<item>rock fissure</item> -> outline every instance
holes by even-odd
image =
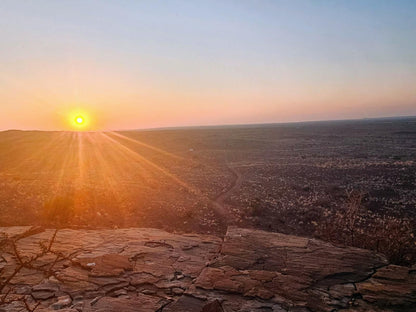
[[[2,239],[0,253],[1,264],[0,277],[1,285],[0,310],[13,312],[34,310],[41,312],[60,310],[67,312],[84,311],[88,312],[123,311],[135,311],[135,307],[140,306],[143,311],[180,312],[229,311],[333,311],[337,310],[360,311],[410,311],[416,304],[416,283],[411,269],[389,264],[384,257],[370,251],[353,248],[344,248],[316,240],[276,233],[230,227],[223,239],[214,236],[173,234],[153,229],[83,230],[44,230],[18,227],[0,229],[6,233],[8,245]],[[15,246],[9,244],[12,236]]]

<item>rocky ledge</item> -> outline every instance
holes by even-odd
[[[52,311],[59,310],[68,312],[85,311],[161,311],[165,312],[265,311],[416,311],[416,270],[389,264],[384,256],[362,249],[337,247],[318,240],[255,230],[230,227],[224,239],[213,236],[190,234],[174,234],[155,229],[79,230],[64,229],[59,231],[25,227],[0,228],[0,290],[0,311]]]

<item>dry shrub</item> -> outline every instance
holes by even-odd
[[[413,264],[416,260],[416,242],[411,223],[409,220],[402,220],[392,217],[386,217],[378,219],[372,232],[373,241],[372,242],[373,247],[372,249],[385,254],[392,263],[403,264]]]
[[[264,211],[263,206],[262,208],[261,200],[258,198],[254,198],[249,204],[247,208],[247,212],[248,216],[253,217],[258,217],[263,215]]]
[[[362,204],[365,193],[350,190],[347,194],[347,204],[344,210],[336,211],[335,212],[326,209],[317,227],[315,234],[320,238],[338,244],[368,249],[385,254],[391,263],[402,265],[409,265],[416,262],[416,242],[414,232],[414,228],[409,220],[390,216],[382,216],[372,213],[364,208]]]

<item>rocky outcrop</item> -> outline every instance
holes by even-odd
[[[0,228],[5,235],[1,236],[0,277],[1,288],[0,311],[101,311],[226,312],[237,311],[416,311],[416,272],[406,267],[390,265],[384,256],[362,249],[337,247],[318,240],[256,230],[229,227],[224,240],[214,236],[191,234],[174,234],[154,229],[82,230],[43,230],[25,227]]]

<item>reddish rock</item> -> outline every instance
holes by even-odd
[[[105,255],[89,258],[91,257],[78,258],[73,261],[78,264],[85,269],[90,270],[89,276],[117,276],[125,272],[133,269],[133,266],[129,259],[129,257],[121,255],[115,254],[105,254]]]
[[[63,311],[139,311],[188,312],[231,312],[272,311],[277,312],[294,311],[299,312],[344,310],[357,312],[372,311],[416,311],[416,270],[388,264],[385,257],[367,250],[337,247],[318,240],[262,231],[230,227],[223,241],[218,237],[194,234],[177,235],[154,229],[80,230],[59,230],[49,252],[42,254],[41,242],[48,243],[56,231],[52,230],[41,231],[29,227],[1,228],[17,241],[17,247],[22,257],[33,260],[21,269],[13,250],[8,247],[0,251],[0,274],[1,296],[0,311],[16,312],[25,310],[23,299],[32,307],[39,301],[38,312]]]
[[[223,307],[222,309],[221,303],[217,300],[215,300],[209,303],[205,304],[202,310],[202,312],[224,312]]]
[[[415,306],[415,312],[416,310],[416,276],[410,272],[409,268],[394,265],[390,265],[380,269],[369,279],[361,283],[357,283],[358,292],[362,295],[364,300],[375,303],[379,305],[394,307],[402,307],[403,311],[407,306]]]
[[[92,304],[87,304],[84,306],[83,311],[88,312],[112,312],[116,311],[129,312],[154,312],[161,308],[166,302],[162,299],[154,296],[150,296],[142,294],[138,294],[137,296],[133,296],[129,298],[120,298],[104,297],[100,299]]]

